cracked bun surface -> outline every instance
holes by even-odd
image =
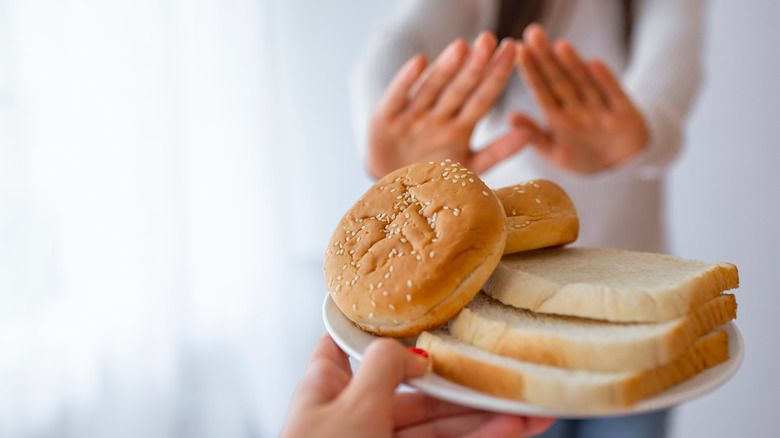
[[[578,238],[579,222],[575,206],[564,190],[556,184],[548,180],[538,179],[495,190],[495,194],[501,201],[508,220],[508,232],[506,246],[504,254],[512,253],[571,243]]]
[[[503,207],[496,196],[481,179],[462,165],[450,161],[417,163],[397,170],[385,176],[372,186],[342,218],[333,234],[326,251],[324,273],[327,288],[334,302],[349,319],[365,331],[383,336],[410,337],[444,324],[471,301],[497,265],[505,247],[507,225]]]

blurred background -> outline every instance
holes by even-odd
[[[349,72],[373,27],[397,2],[218,0],[0,0],[0,437],[276,437],[314,341],[325,331],[319,314],[325,290],[320,270],[325,246],[338,219],[370,184],[358,157],[349,110]],[[779,27],[780,3],[771,1],[733,2],[722,0],[709,3],[705,61],[706,80],[688,125],[688,143],[671,173],[669,221],[676,256],[735,263],[740,271],[738,324],[746,341],[743,368],[724,387],[676,410],[673,437],[776,436],[775,412],[780,403],[780,384],[775,371],[780,349],[774,337],[780,330],[776,273],[779,247],[780,85]]]

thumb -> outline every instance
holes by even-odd
[[[423,356],[412,352],[393,339],[385,338],[373,341],[367,348],[362,361],[352,381],[346,391],[350,397],[356,397],[362,400],[381,401],[392,400],[392,395],[399,384],[408,379],[421,376],[426,372],[428,365],[427,353]]]
[[[513,155],[522,149],[530,142],[531,134],[528,130],[523,129],[514,128],[498,138],[484,148],[478,151],[473,153],[468,167],[478,174],[482,174],[497,164]]]
[[[541,151],[546,152],[550,146],[550,136],[532,119],[526,115],[518,112],[512,112],[507,117],[509,124],[515,129],[523,130],[527,131],[529,138],[528,142],[533,144]]]

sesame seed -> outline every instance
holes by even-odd
[[[373,313],[369,313],[368,317],[371,318],[373,318],[374,314]]]
[[[369,286],[369,290],[374,290],[374,286],[373,283],[370,283]]]
[[[372,307],[376,307],[376,303],[372,300],[371,299],[370,303]]]
[[[355,252],[354,248],[353,250],[349,251],[350,256],[351,255],[355,253]]]
[[[417,256],[416,254],[416,259],[418,260],[422,260],[421,256],[418,254]]]
[[[474,183],[474,179],[472,178],[468,178],[469,182],[470,182]]]
[[[484,196],[489,196],[487,192],[485,191],[482,192]]]
[[[386,273],[384,277],[385,279],[389,279],[390,273]]]
[[[539,204],[541,204],[541,200],[537,198],[536,197],[536,202]]]
[[[403,243],[406,243],[407,241],[406,239],[402,237],[401,239],[400,237],[400,241]]]
[[[377,288],[381,288],[383,284],[384,283],[380,282],[377,284]]]
[[[352,307],[353,311],[356,311],[356,304],[352,304]]]
[[[465,181],[460,184],[464,187],[466,187],[466,182]]]
[[[515,209],[512,210],[512,215],[517,215],[517,210]]]
[[[383,296],[387,297],[389,294],[387,291],[383,291]]]
[[[407,284],[410,288],[413,285],[412,280],[407,280]]]
[[[410,302],[412,297],[411,298],[411,294],[407,294],[406,297],[407,302]]]
[[[338,291],[336,292],[340,291],[341,287],[341,286],[342,285],[338,284],[335,289],[335,291]]]
[[[431,239],[432,244],[433,243],[438,242],[438,239],[436,238],[432,238],[434,239]]]
[[[449,207],[445,205],[444,207],[443,205],[443,209],[445,210],[449,209]]]
[[[429,254],[430,258],[433,258],[435,254],[434,250],[433,252],[432,250]]]
[[[389,308],[392,310],[395,310],[395,306],[393,304],[389,304]]]
[[[389,272],[393,272],[394,271],[394,267],[392,266],[389,267]]]

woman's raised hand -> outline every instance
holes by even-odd
[[[531,25],[524,31],[523,42],[516,44],[516,62],[522,78],[538,103],[548,125],[544,129],[524,114],[515,112],[509,115],[509,122],[513,127],[533,131],[533,143],[540,154],[558,167],[578,173],[593,173],[623,163],[642,151],[648,141],[648,130],[644,119],[609,68],[599,61],[584,62],[571,44],[562,40],[551,46],[545,33],[540,25]]]
[[[407,62],[396,75],[372,115],[370,123],[366,166],[372,176],[378,178],[398,168],[420,161],[435,161],[450,159],[461,163],[476,173],[481,173],[521,149],[528,141],[530,134],[527,129],[516,129],[498,138],[485,148],[475,152],[471,147],[471,138],[477,122],[485,116],[498,98],[512,73],[515,50],[512,40],[505,40],[497,49],[497,39],[491,34],[486,32],[479,35],[471,48],[462,39],[451,43],[430,66],[424,56],[418,55]]]

